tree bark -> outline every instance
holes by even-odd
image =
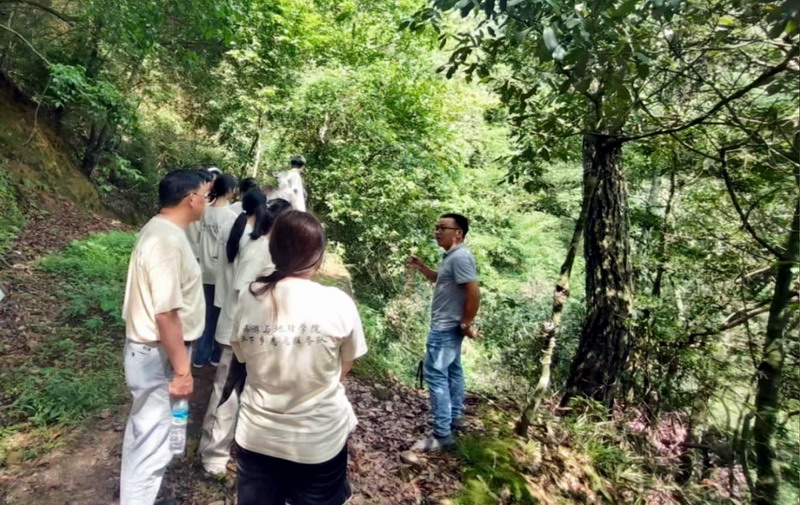
[[[582,396],[596,400],[610,409],[613,405],[617,381],[626,363],[630,347],[630,334],[629,325],[632,309],[632,282],[626,184],[621,165],[621,145],[618,140],[607,137],[587,135],[584,139],[583,148],[585,155],[591,159],[590,169],[584,172],[584,178],[593,177],[597,179],[597,187],[590,199],[584,231],[584,254],[586,266],[586,295],[587,313],[582,329],[578,348],[570,373],[561,405],[565,407],[574,396]]]
[[[111,135],[109,124],[106,121],[101,128],[95,123],[93,123],[87,143],[81,166],[84,173],[91,179],[93,172],[107,148],[107,143]]]
[[[780,470],[777,459],[775,437],[777,426],[777,415],[780,404],[780,390],[784,360],[784,334],[789,314],[788,306],[791,297],[792,269],[800,259],[800,199],[795,205],[793,220],[787,241],[786,255],[779,259],[773,297],[769,313],[761,363],[759,364],[757,390],[755,402],[756,416],[753,432],[757,478],[753,500],[754,505],[775,505],[778,500],[780,480]]]
[[[559,279],[554,287],[551,319],[542,325],[543,333],[546,341],[541,360],[542,369],[532,396],[529,400],[515,428],[516,433],[521,436],[526,436],[528,428],[533,423],[533,418],[550,386],[553,354],[556,346],[558,334],[560,333],[563,310],[570,296],[570,279],[574,262],[581,239],[591,198],[594,194],[597,183],[592,167],[592,158],[587,156],[584,150],[583,166],[584,170],[584,186],[581,207],[567,251],[565,259],[560,269]]]

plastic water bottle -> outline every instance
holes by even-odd
[[[183,455],[185,449],[189,407],[187,399],[176,400],[172,405],[172,419],[169,437],[170,449],[173,455]]]

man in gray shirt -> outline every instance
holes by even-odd
[[[480,306],[480,296],[475,258],[463,242],[469,228],[468,219],[460,214],[443,214],[434,229],[438,245],[446,250],[438,271],[432,270],[414,255],[407,260],[409,267],[417,270],[435,285],[431,311],[431,329],[427,339],[424,372],[430,395],[433,418],[433,435],[414,444],[413,450],[436,451],[452,446],[455,442],[451,431],[461,427],[464,410],[464,375],[460,360],[463,337],[473,338],[478,334],[473,322]]]

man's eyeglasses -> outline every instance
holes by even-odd
[[[435,225],[437,226],[434,226],[434,231],[438,231],[450,229],[451,230],[459,230],[462,228],[454,227],[448,227],[439,225]]]
[[[185,196],[193,195],[202,196],[200,197],[207,201],[210,201],[210,194],[207,193],[203,195],[199,193],[195,192],[190,192]]]

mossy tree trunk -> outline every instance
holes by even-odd
[[[632,309],[632,281],[626,183],[622,170],[620,141],[610,137],[586,135],[583,146],[584,156],[591,158],[590,169],[585,171],[584,178],[591,177],[596,179],[597,187],[590,198],[584,230],[584,254],[586,266],[586,296],[587,312],[582,329],[578,349],[573,362],[561,405],[566,406],[573,397],[581,396],[597,400],[607,407],[612,407],[618,379],[624,368],[631,344],[629,326]]]
[[[791,229],[789,231],[785,256],[778,261],[774,291],[771,303],[761,361],[758,368],[758,380],[755,404],[756,414],[753,433],[756,461],[757,478],[753,500],[754,505],[772,505],[778,502],[780,479],[780,471],[776,453],[775,436],[777,428],[777,415],[780,404],[780,389],[785,355],[784,344],[784,335],[789,315],[793,274],[792,269],[800,259],[800,200],[795,205]]]

